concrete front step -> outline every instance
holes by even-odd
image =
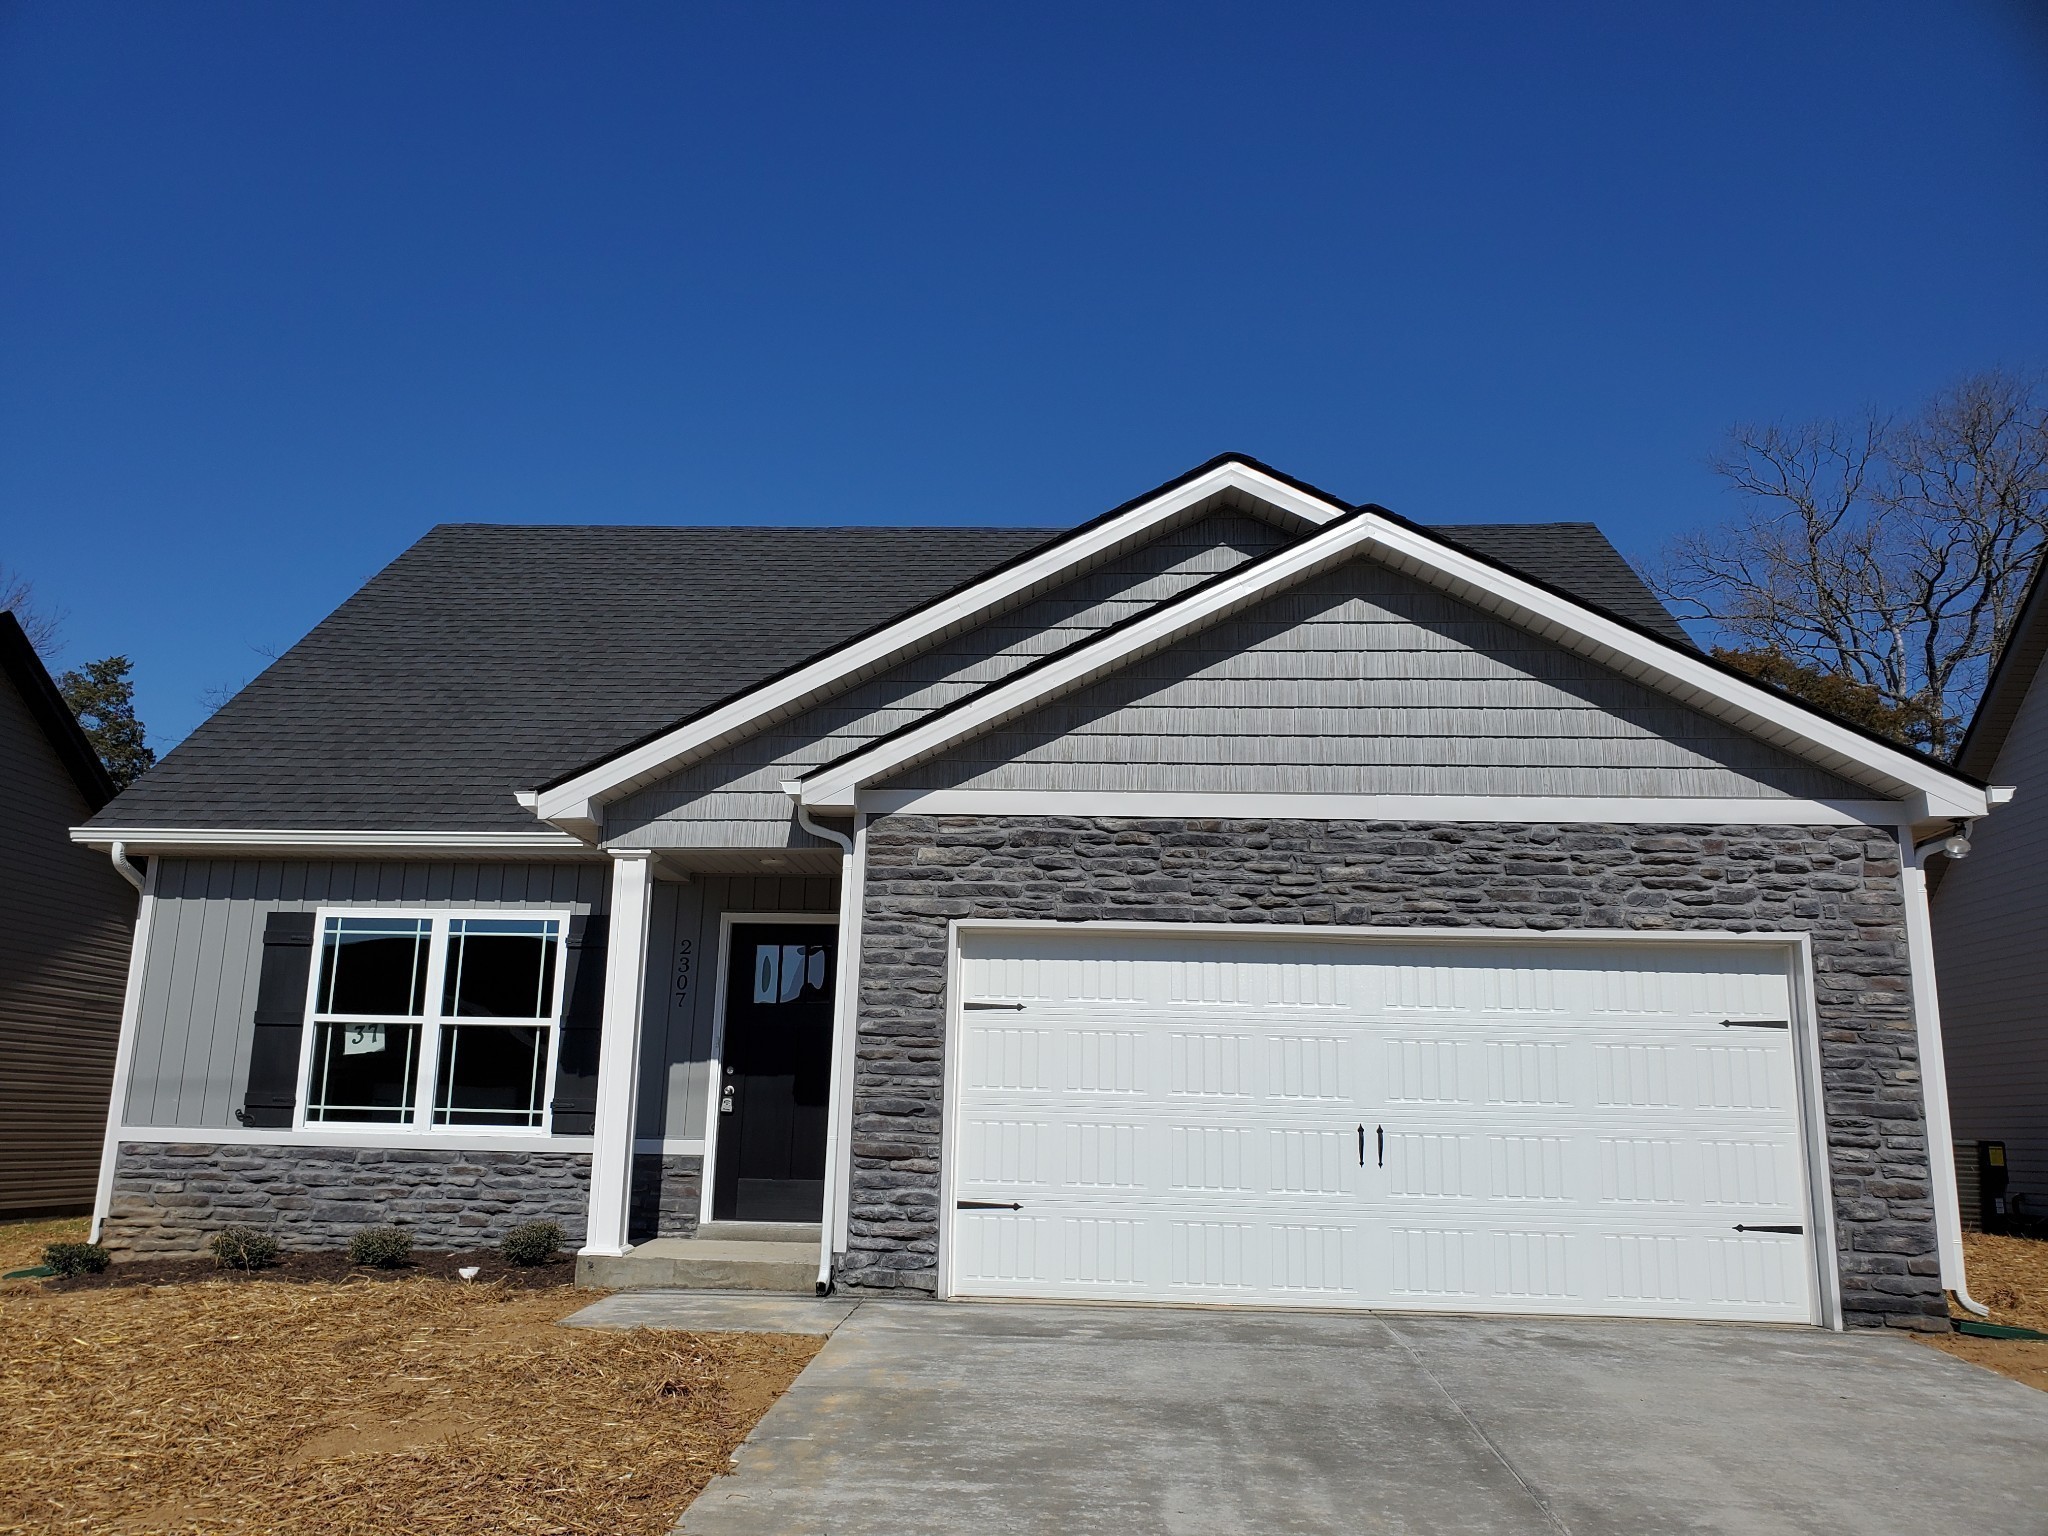
[[[694,1238],[754,1242],[807,1243],[815,1247],[821,1242],[822,1224],[814,1223],[715,1220],[702,1223],[695,1229]]]
[[[819,1261],[819,1243],[697,1237],[688,1239],[658,1239],[639,1245],[620,1257],[579,1255],[576,1280],[580,1286],[620,1290],[661,1289],[753,1291],[814,1295]]]

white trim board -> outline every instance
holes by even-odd
[[[869,814],[1114,817],[1177,817],[1474,823],[1808,825],[1898,827],[1904,809],[1899,802],[1751,798],[1551,797],[1116,791],[934,790],[861,789],[856,793],[860,810]]]
[[[1249,465],[1232,460],[1055,544],[1038,554],[735,699],[552,788],[523,792],[520,800],[543,820],[593,830],[601,823],[601,804],[678,768],[695,755],[711,751],[879,671],[918,648],[977,623],[992,612],[1020,601],[1232,491],[1317,529],[1351,510],[1308,494]]]
[[[464,1132],[433,1136],[401,1132],[298,1131],[287,1128],[254,1129],[213,1127],[123,1125],[109,1132],[108,1145],[151,1143],[236,1146],[303,1146],[307,1147],[469,1151],[497,1150],[590,1152],[594,1137],[550,1134],[542,1136]],[[635,1155],[701,1156],[705,1147],[702,1138],[637,1138],[634,1145]]]
[[[394,830],[158,828],[114,829],[80,826],[69,829],[71,842],[103,850],[120,841],[133,853],[261,852],[302,855],[387,853],[415,857],[432,853],[489,854],[546,853],[557,856],[603,857],[600,851],[553,827],[518,831],[416,831]]]
[[[860,806],[859,792],[962,742],[986,732],[1346,561],[1368,556],[1821,767],[1882,789],[1878,797],[1907,801],[1911,819],[1982,816],[1990,808],[1987,793],[1936,763],[1866,737],[1764,687],[1724,672],[1674,644],[1655,639],[1373,512],[1338,519],[1323,530],[929,716],[911,728],[867,744],[801,778],[803,804],[814,811],[844,814]]]
[[[456,1131],[441,1135],[412,1131],[333,1130],[278,1128],[255,1129],[181,1126],[174,1127],[124,1125],[109,1138],[122,1144],[150,1143],[233,1146],[300,1146],[310,1148],[353,1148],[463,1151],[559,1151],[589,1153],[593,1137],[535,1133]]]
[[[152,861],[146,871],[133,930],[115,1063],[110,1086],[108,1110],[88,1241],[97,1242],[109,1212],[117,1167],[120,1128],[126,1115],[134,1071],[134,1058],[149,945],[153,924],[159,864]]]

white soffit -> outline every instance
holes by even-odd
[[[1987,808],[1985,792],[1932,762],[1864,736],[1690,654],[1376,513],[1360,513],[1100,636],[809,773],[802,781],[804,804],[819,811],[850,813],[862,787],[878,783],[955,744],[1072,691],[1340,563],[1368,555],[1483,611],[1489,612],[1795,755],[1872,789],[1876,798],[1904,803],[1912,819],[1983,816]]]
[[[1022,603],[1170,527],[1221,506],[1292,520],[1309,532],[1348,514],[1350,509],[1305,492],[1247,463],[1231,460],[1055,543],[1051,547],[822,657],[551,788],[521,793],[518,798],[541,819],[595,832],[601,805],[892,667],[907,656]]]

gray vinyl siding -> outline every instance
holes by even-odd
[[[896,776],[890,788],[1868,799],[1870,793],[1378,563],[1362,560],[1329,572]]]
[[[1018,669],[1036,657],[1063,648],[1286,542],[1288,535],[1258,519],[1233,513],[1209,516],[1168,532],[1090,573],[962,634],[828,702],[739,742],[606,809],[606,842],[636,846],[704,848],[810,846],[818,841],[795,827],[789,799],[779,784]]]
[[[125,1123],[130,1126],[234,1129],[246,1084],[264,925],[270,911],[309,911],[323,905],[440,908],[567,909],[579,915],[607,909],[608,866],[595,860],[571,863],[337,862],[165,858],[158,869]]]
[[[838,909],[839,878],[700,876],[685,884],[658,882],[653,893],[643,1024],[637,1136],[641,1138],[702,1138],[706,1133],[706,1107],[718,988],[722,918],[725,913],[833,913]]]
[[[92,1201],[106,1116],[136,904],[135,890],[115,873],[105,855],[70,843],[67,830],[90,815],[91,807],[13,685],[0,675],[0,1063],[0,1215],[85,1209]]]
[[[2037,680],[2022,703],[1989,777],[1993,783],[2018,787],[2014,802],[1972,827],[1970,856],[1943,869],[1932,908],[1944,1045],[1954,1136],[1963,1141],[2000,1140],[2007,1142],[2012,1189],[2048,1206],[2048,968],[2048,884],[2041,873],[2048,864],[2048,691]]]

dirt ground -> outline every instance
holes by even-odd
[[[814,1337],[567,1330],[553,1326],[593,1293],[414,1277],[391,1280],[310,1280],[289,1285],[220,1279],[72,1290],[25,1280],[0,1291],[0,1532],[369,1536],[436,1531],[621,1536],[664,1533],[824,1341]],[[0,1226],[0,1264],[22,1268],[69,1231],[31,1233]]]
[[[2048,1332],[2048,1240],[1965,1233],[1964,1240],[1966,1273],[1972,1296],[1991,1310],[1991,1322]],[[1954,1334],[1923,1339],[1928,1345],[2048,1392],[2048,1341],[2000,1340]],[[1959,1319],[1970,1315],[1955,1307],[1952,1314]]]

